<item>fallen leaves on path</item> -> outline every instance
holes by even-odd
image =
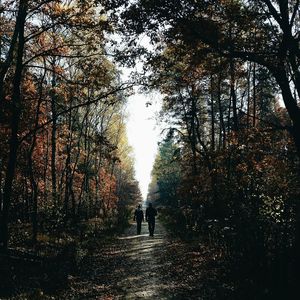
[[[141,235],[135,235],[136,228],[134,224],[128,229],[124,235],[94,247],[84,259],[81,264],[78,276],[69,277],[70,288],[59,295],[59,299],[101,299],[105,300],[116,299],[226,299],[231,291],[230,285],[224,283],[222,264],[215,259],[217,253],[198,242],[188,243],[168,236],[163,227],[158,222],[154,238],[148,236],[146,224],[142,227]]]

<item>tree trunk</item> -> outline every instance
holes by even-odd
[[[214,103],[214,86],[213,75],[210,76],[211,86],[211,148],[213,152],[215,149],[215,120]]]
[[[53,59],[52,66],[53,70],[52,79],[52,84],[51,103],[52,119],[51,142],[51,171],[52,193],[52,200],[55,208],[57,208],[57,189],[56,168],[56,143],[57,121],[56,100],[57,99],[55,91],[56,83],[56,76],[54,70],[55,63],[55,59]]]
[[[251,66],[252,66],[250,61],[249,64],[247,78],[247,128],[251,127],[250,126],[250,111],[251,95]]]
[[[5,179],[3,198],[3,208],[1,217],[0,228],[0,245],[1,249],[5,251],[8,246],[8,242],[9,238],[8,233],[9,211],[11,203],[12,188],[15,172],[17,157],[18,145],[19,147],[18,134],[21,111],[21,88],[23,65],[23,55],[25,42],[24,35],[24,31],[25,23],[27,12],[27,0],[23,0],[25,1],[20,1],[19,13],[20,17],[19,24],[19,39],[16,63],[16,67],[13,82],[12,106],[11,125],[11,135],[9,145],[9,151],[8,162],[6,170]]]
[[[196,101],[194,97],[194,92],[192,96],[191,113],[192,118],[191,121],[191,133],[190,138],[192,149],[193,157],[192,168],[193,166],[192,172],[193,170],[193,175],[196,175],[197,173],[197,165],[196,146],[197,142],[196,133],[196,122],[197,112]]]
[[[32,225],[32,240],[33,244],[36,244],[37,239],[38,225],[37,221],[38,205],[38,186],[34,177],[33,166],[33,161],[32,156],[36,141],[36,136],[34,136],[33,139],[32,145],[28,156],[29,172],[30,181],[32,190],[32,211],[31,215]]]
[[[217,96],[219,110],[220,124],[220,132],[222,132],[222,134],[220,134],[220,140],[222,143],[222,147],[225,148],[226,144],[226,130],[223,113],[223,109],[221,101],[221,73],[219,73],[218,76],[218,98]]]
[[[234,60],[231,56],[230,61],[230,97],[232,101],[233,119],[233,130],[236,131],[237,131],[239,127],[238,123],[237,108],[237,100],[235,88],[235,67]]]
[[[39,97],[37,106],[36,110],[35,123],[35,128],[31,146],[29,152],[28,156],[29,174],[31,184],[32,192],[32,205],[33,207],[31,216],[32,224],[32,240],[33,244],[36,244],[37,240],[38,226],[38,221],[37,217],[38,211],[38,185],[36,181],[34,176],[33,165],[33,153],[36,145],[37,135],[37,130],[39,123],[39,118],[40,108],[42,103],[43,93],[43,85],[44,79],[46,75],[46,71],[45,71],[41,79],[39,90]]]
[[[287,75],[283,69],[274,74],[275,78],[281,89],[284,102],[288,112],[293,124],[291,132],[296,148],[299,159],[300,157],[300,110],[295,99],[294,98],[289,84],[289,80]],[[300,277],[299,271],[300,265],[300,201],[297,199],[296,206],[296,213],[295,248],[295,254],[296,264],[295,268],[298,278]]]
[[[66,221],[69,217],[69,211],[68,213],[69,207],[69,201],[71,185],[71,159],[72,136],[72,111],[70,110],[68,117],[68,128],[69,132],[68,137],[69,139],[67,143],[67,152],[66,165],[65,170],[66,168],[65,181],[65,191],[64,204],[64,208],[66,219]],[[71,103],[72,105],[72,100]]]
[[[24,6],[27,5],[27,1],[20,1],[20,3],[18,13],[14,30],[9,48],[6,59],[5,60],[1,65],[0,74],[0,107],[4,99],[4,87],[5,77],[13,61],[15,49],[16,48],[19,32],[23,30],[22,27],[24,27],[24,15],[23,17],[24,10]]]
[[[256,118],[257,108],[257,104],[256,87],[256,63],[254,63],[253,66],[253,75],[252,79],[253,91],[253,122],[252,124],[254,128],[256,125]]]
[[[299,157],[300,159],[300,110],[295,99],[294,98],[289,84],[289,80],[285,72],[286,71],[279,71],[273,75],[275,76],[277,82],[281,89],[284,103],[289,115],[293,125],[292,130],[292,134]]]

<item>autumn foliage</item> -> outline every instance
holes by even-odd
[[[14,240],[14,224],[32,224],[28,235],[35,245],[38,241],[40,235],[64,231],[68,226],[97,219],[100,227],[115,226],[118,222],[126,222],[129,206],[141,197],[134,175],[132,153],[126,137],[125,124],[126,116],[124,112],[126,92],[130,86],[120,81],[118,71],[114,63],[106,54],[109,50],[107,37],[112,31],[103,10],[99,10],[95,1],[21,1],[2,1],[0,14],[1,22],[0,49],[1,53],[0,112],[0,205],[1,211],[0,242],[3,249],[7,248],[9,236]]]

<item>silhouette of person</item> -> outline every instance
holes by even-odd
[[[139,235],[141,232],[141,225],[144,220],[144,214],[142,208],[141,210],[141,205],[138,205],[137,209],[135,210],[134,217],[134,221],[136,221],[137,225],[137,234]]]
[[[148,223],[149,234],[150,236],[154,236],[155,222],[155,216],[157,215],[157,211],[154,207],[153,209],[152,203],[149,203],[149,205],[147,209],[146,210],[146,220]]]

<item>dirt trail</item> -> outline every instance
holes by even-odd
[[[161,267],[159,259],[165,250],[166,232],[159,222],[157,222],[154,237],[149,236],[146,222],[142,224],[142,230],[140,235],[136,235],[136,224],[132,224],[125,233],[118,237],[114,242],[95,250],[93,255],[88,257],[81,268],[80,277],[70,277],[71,289],[60,296],[66,299],[169,299],[163,293],[162,284],[162,280],[160,271]]]
[[[122,235],[116,239],[99,247],[86,257],[80,269],[79,275],[75,277],[70,277],[70,288],[60,295],[58,299],[101,299],[105,300],[112,299],[220,299],[216,287],[217,280],[214,274],[215,266],[207,265],[207,261],[212,261],[211,254],[197,245],[196,248],[173,239],[168,238],[166,231],[161,224],[157,221],[154,237],[149,237],[147,223],[142,224],[142,231],[140,235],[136,235],[136,225],[134,224]],[[213,280],[213,289],[211,283],[207,284],[207,280]]]
[[[166,238],[166,234],[163,227],[157,221],[156,230],[154,237],[149,237],[146,223],[143,224],[141,235],[136,235],[136,225],[131,226],[124,236],[119,237],[119,241],[126,242],[126,246],[121,251],[127,261],[128,269],[124,270],[126,272],[124,278],[121,279],[120,284],[124,292],[125,299],[164,299],[162,281],[160,269],[161,269],[161,265],[159,259],[163,255]]]

